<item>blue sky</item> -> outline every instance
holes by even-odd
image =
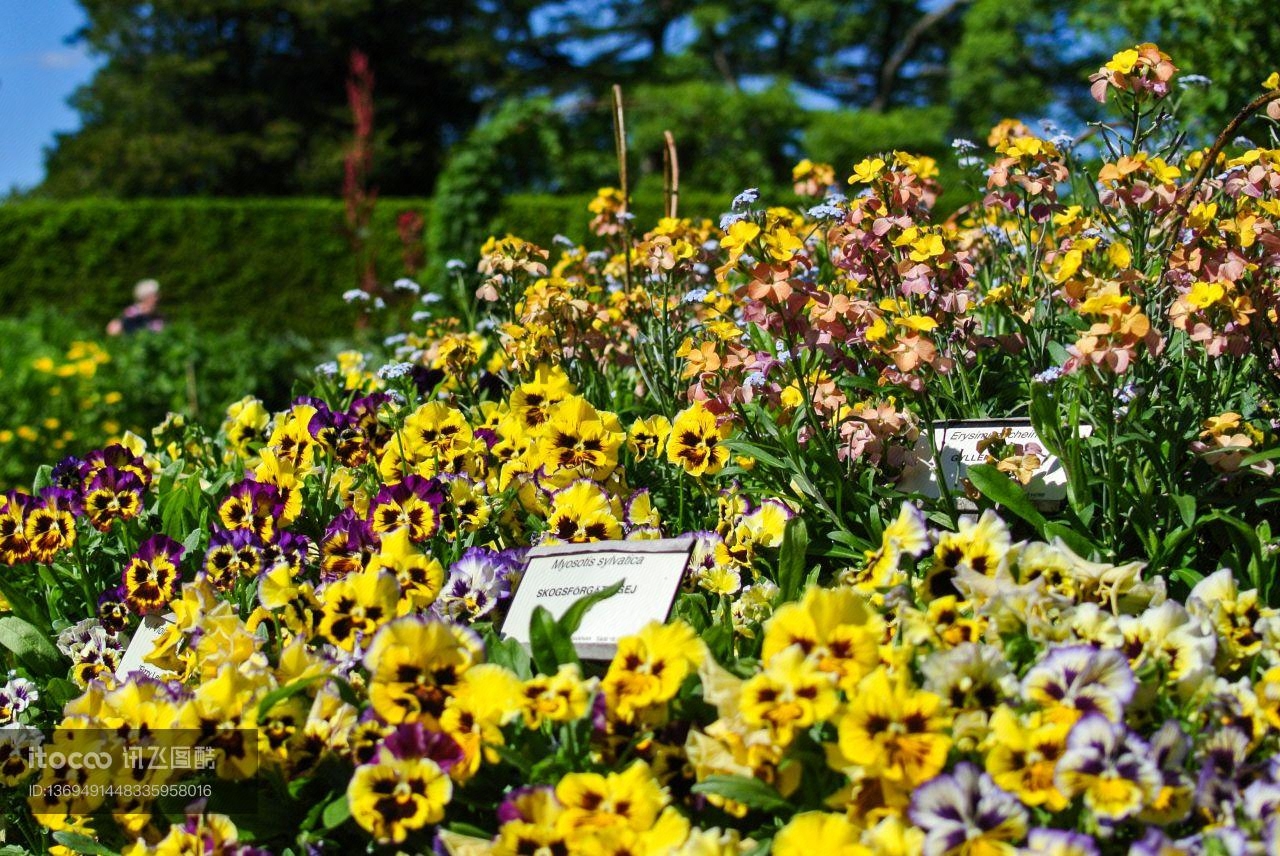
[[[43,179],[43,149],[52,144],[54,132],[74,130],[79,124],[77,113],[65,103],[73,91],[92,77],[97,61],[87,55],[81,46],[68,45],[66,39],[84,23],[83,13],[75,0],[0,0],[0,198],[13,186],[30,187]]]

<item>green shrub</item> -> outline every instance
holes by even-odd
[[[454,148],[437,182],[433,206],[434,215],[429,226],[429,245],[433,251],[429,269],[432,280],[443,275],[444,254],[468,258],[475,256],[503,205],[503,189],[510,186],[526,186],[548,172],[547,167],[557,158],[559,144],[550,103],[542,99],[515,99],[504,102],[490,118],[473,129],[466,139]]]
[[[942,158],[949,150],[948,129],[951,124],[950,111],[945,107],[905,108],[876,113],[868,111],[821,111],[811,113],[803,135],[803,145],[806,155],[813,159],[840,164],[878,152],[901,150]]]
[[[142,277],[155,277],[163,284],[161,311],[170,320],[212,333],[251,329],[259,343],[287,332],[315,341],[352,334],[357,313],[342,301],[343,291],[357,284],[356,265],[346,239],[342,203],[337,200],[303,199],[260,200],[188,199],[184,200],[134,200],[23,201],[0,205],[0,299],[9,315],[21,316],[45,308],[74,319],[95,335],[131,300],[131,287]],[[478,222],[466,224],[482,239],[491,233],[513,232],[546,246],[557,233],[583,239],[589,193],[569,196],[521,195],[508,197]],[[395,218],[404,211],[419,211],[430,223],[431,201],[386,199],[378,201],[370,231],[376,249],[379,281],[387,284],[405,273]],[[714,218],[729,205],[727,194],[682,194],[681,213]],[[655,190],[636,195],[637,228],[647,229],[662,213],[661,193]],[[459,244],[449,243],[448,255],[457,254]]]
[[[354,314],[342,301],[342,291],[356,284],[356,266],[346,240],[342,202],[335,200],[234,200],[188,199],[160,201],[79,200],[67,202],[33,201],[0,205],[0,297],[10,313],[22,313],[44,307],[79,317],[85,323],[99,328],[131,301],[131,288],[139,278],[154,277],[162,282],[162,312],[171,320],[191,323],[202,330],[252,329],[261,334],[287,330],[313,339],[351,332]],[[422,200],[380,200],[371,229],[377,250],[379,278],[387,282],[403,274],[402,249],[395,227],[396,215],[407,210],[428,211],[430,202]]]
[[[896,150],[935,157],[940,171],[938,179],[945,191],[938,201],[938,212],[948,213],[979,196],[965,186],[974,178],[958,169],[950,145],[951,113],[947,107],[899,108],[881,113],[865,111],[825,111],[812,113],[803,135],[802,146],[805,155],[814,160],[834,164],[838,176],[846,176],[854,163],[869,155]]]
[[[759,91],[732,90],[717,82],[693,81],[679,83],[638,86],[627,97],[627,124],[634,161],[638,162],[637,174],[662,176],[663,130],[672,130],[677,147],[682,180],[689,189],[712,190],[732,196],[747,186],[778,187],[789,185],[790,170],[796,160],[796,130],[805,122],[805,113],[786,86],[779,82]]]

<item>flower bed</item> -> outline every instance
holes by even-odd
[[[0,691],[0,753],[8,840],[64,852],[348,852],[360,848],[477,853],[1196,853],[1270,852],[1276,848],[1280,658],[1273,532],[1280,193],[1280,151],[1182,152],[1169,128],[1173,64],[1152,45],[1119,54],[1093,80],[1136,125],[1099,129],[1097,187],[1066,139],[1046,139],[1013,122],[994,130],[985,204],[941,224],[931,218],[934,164],[900,152],[854,166],[854,199],[831,194],[804,212],[762,207],[748,190],[719,225],[668,218],[636,234],[621,192],[604,190],[591,208],[599,250],[560,241],[555,254],[509,235],[485,244],[466,323],[421,309],[388,362],[350,351],[322,368],[289,408],[273,414],[251,397],[234,404],[216,437],[176,419],[41,472],[31,493],[9,492],[0,506],[1,642],[14,669]],[[582,612],[533,620],[527,647],[498,632],[532,545],[644,539],[693,533],[692,557],[670,617],[622,639],[610,661],[582,660],[571,641]],[[1027,416],[1035,441],[993,428],[954,484],[921,468],[949,463],[932,427],[943,419]],[[836,176],[829,165],[801,163],[796,192],[821,195]],[[1065,480],[1057,508],[1033,502],[1050,455]]]
[[[0,338],[8,344],[0,356],[0,396],[7,404],[0,418],[0,490],[31,483],[32,472],[55,457],[88,449],[127,430],[142,432],[163,419],[169,410],[181,409],[187,417],[215,427],[227,402],[250,392],[274,402],[276,408],[288,402],[293,373],[313,363],[319,348],[286,333],[265,344],[247,332],[217,333],[180,323],[169,324],[162,333],[102,339],[102,326],[91,327],[46,310],[0,319]]]

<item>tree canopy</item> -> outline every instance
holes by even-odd
[[[84,125],[59,137],[48,155],[44,194],[130,196],[335,194],[342,185],[343,153],[352,133],[344,86],[353,49],[369,56],[375,78],[372,183],[386,196],[430,193],[451,149],[478,124],[514,99],[544,98],[551,104],[562,153],[543,186],[589,185],[607,175],[612,156],[607,91],[614,82],[625,86],[637,135],[673,129],[694,176],[707,188],[738,185],[762,168],[777,178],[809,139],[838,140],[842,114],[851,139],[859,125],[851,112],[927,117],[935,143],[951,133],[980,132],[1003,115],[1036,115],[1054,103],[1060,113],[1089,117],[1085,75],[1114,50],[1156,36],[1184,69],[1209,74],[1221,83],[1203,105],[1208,122],[1218,120],[1267,74],[1262,58],[1280,54],[1280,38],[1261,5],[1244,0],[1137,0],[1117,6],[1093,0],[581,0],[80,0],[89,22],[76,37],[107,61],[73,99]]]

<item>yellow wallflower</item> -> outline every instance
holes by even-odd
[[[1104,66],[1108,70],[1122,74],[1128,74],[1133,71],[1139,58],[1139,52],[1135,49],[1126,49],[1116,53]]]
[[[738,220],[731,225],[726,235],[721,241],[721,248],[729,251],[731,259],[735,260],[740,257],[745,248],[761,234],[761,229],[759,225],[748,220]]]
[[[1186,296],[1187,303],[1198,309],[1204,309],[1222,300],[1226,294],[1224,286],[1218,282],[1212,282],[1196,281]]]
[[[910,153],[896,150],[893,154],[895,165],[909,170],[921,179],[928,179],[936,177],[939,173],[935,158],[922,155],[914,155]]]
[[[880,157],[868,157],[854,166],[852,175],[848,180],[848,184],[863,183],[869,183],[877,179],[886,167],[886,162]]]

